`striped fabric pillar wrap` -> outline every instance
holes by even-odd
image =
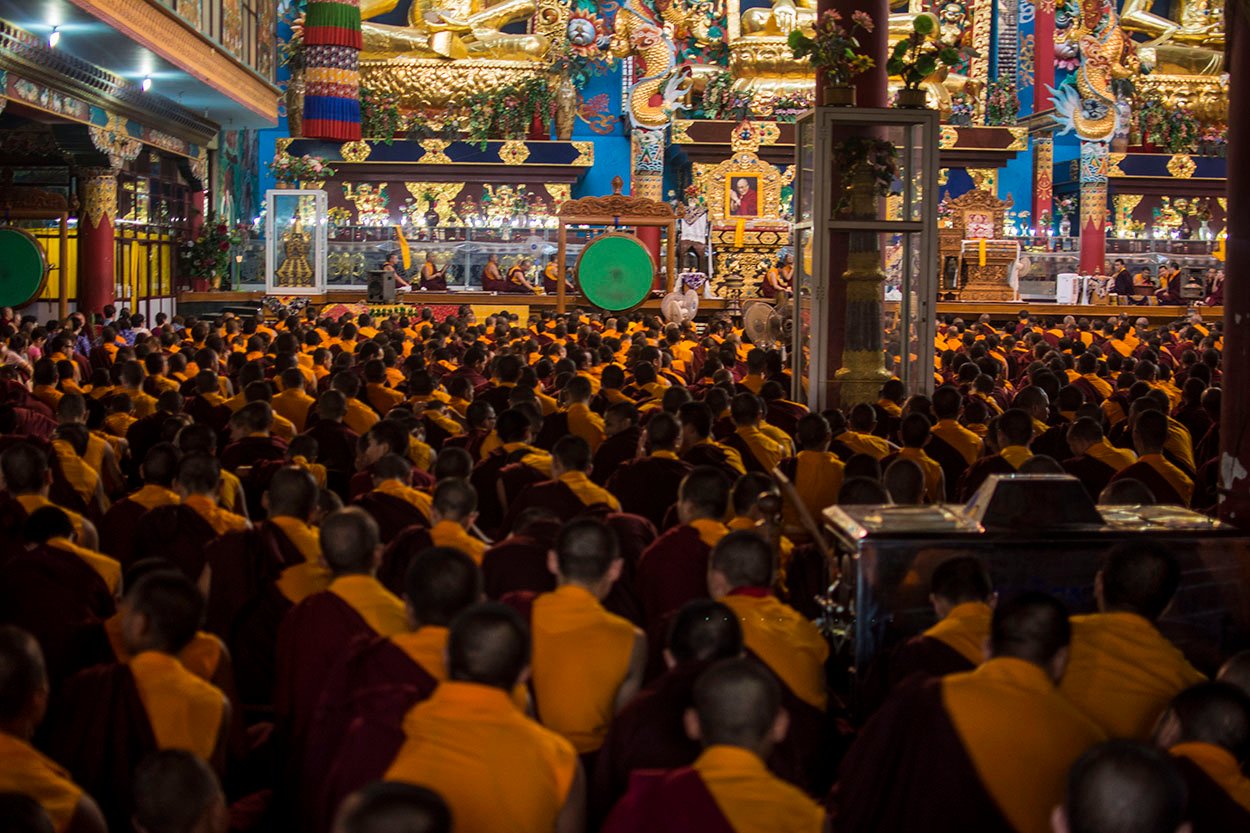
[[[359,53],[362,47],[361,20],[358,0],[328,2],[324,1],[309,3],[304,30],[306,62],[303,136],[311,138],[345,141],[361,140],[361,120],[359,98]]]

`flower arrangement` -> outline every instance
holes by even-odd
[[[1076,195],[1063,195],[1065,196],[1056,197],[1054,202],[1055,210],[1055,214],[1060,217],[1070,217],[1076,213],[1078,209],[1078,201]]]
[[[196,238],[185,243],[180,254],[181,269],[183,276],[194,282],[203,282],[211,284],[215,281],[228,280],[231,248],[241,242],[241,236],[237,230],[233,230],[224,222],[219,221],[214,215],[210,215]]]
[[[276,156],[268,166],[271,173],[277,181],[285,183],[297,183],[306,181],[315,182],[323,181],[334,176],[336,172],[333,168],[326,164],[323,159],[309,155],[298,157],[283,153]]]
[[[391,145],[397,134],[404,132],[406,121],[399,108],[398,100],[395,96],[361,85],[360,92],[361,127],[362,136]]]
[[[1201,127],[1197,119],[1191,114],[1183,110],[1166,107],[1161,101],[1152,99],[1145,102],[1139,109],[1139,121],[1143,140],[1169,153],[1190,153],[1196,151],[1201,134]]]
[[[851,83],[852,79],[875,65],[872,58],[859,52],[861,47],[855,32],[873,33],[875,23],[868,14],[859,10],[853,11],[850,24],[844,25],[841,15],[830,8],[818,17],[811,37],[798,29],[791,31],[788,37],[788,44],[796,60],[808,57],[813,65],[824,69],[827,82],[836,85],[846,85]]]
[[[814,93],[803,91],[798,91],[789,94],[776,97],[771,104],[771,114],[773,119],[780,123],[794,123],[803,112],[811,109],[814,105]]]
[[[986,124],[998,126],[1005,125],[1014,125],[1017,120],[1020,104],[1015,85],[1009,78],[997,78],[989,82],[987,90],[986,113]]]
[[[851,187],[861,175],[868,174],[872,183],[872,193],[879,197],[888,196],[899,175],[897,149],[893,143],[882,139],[855,136],[846,138],[837,144],[834,155],[838,168],[845,171],[842,180],[844,186],[843,195],[835,207],[835,213],[842,214],[849,210]]]
[[[976,57],[976,52],[972,49],[941,41],[938,18],[930,13],[921,13],[914,18],[912,32],[898,41],[887,63],[887,70],[891,76],[901,77],[905,89],[916,90],[924,80],[934,73],[941,66],[954,66],[967,57]]]
[[[728,72],[718,72],[711,77],[704,88],[702,100],[702,108],[705,116],[710,119],[741,121],[750,115],[754,101],[754,93],[732,89],[734,77]]]
[[[550,118],[554,101],[547,79],[540,77],[476,93],[466,98],[459,111],[461,127],[468,141],[476,143],[483,148],[489,140],[523,139],[536,113],[545,120]]]
[[[296,0],[287,6],[279,21],[287,26],[290,30],[290,34],[279,43],[279,65],[286,67],[292,74],[305,68],[305,49],[303,39],[302,23],[307,10],[307,0]]]

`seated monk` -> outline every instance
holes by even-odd
[[[504,278],[499,265],[497,254],[493,253],[488,256],[488,260],[483,268],[481,278],[482,290],[488,292],[508,292],[507,282]]]
[[[413,438],[403,423],[396,419],[386,419],[376,423],[362,434],[357,442],[355,464],[358,471],[352,478],[349,485],[349,497],[354,500],[377,488],[371,466],[387,454],[394,454],[409,462],[410,466],[407,479],[403,483],[417,489],[428,489],[434,485],[434,480],[428,473],[416,467],[410,454]]]
[[[215,431],[222,434],[226,433],[232,410],[222,394],[218,374],[210,369],[203,369],[193,379],[194,393],[185,403],[184,410],[197,423],[210,426]]]
[[[305,378],[300,369],[292,367],[283,371],[279,378],[282,391],[273,397],[270,404],[276,414],[281,415],[291,423],[297,432],[306,430],[309,413],[317,401],[305,392]]]
[[[929,503],[941,503],[946,501],[946,487],[943,467],[926,453],[926,448],[931,440],[931,425],[927,417],[922,414],[912,413],[903,418],[899,424],[899,437],[902,447],[895,453],[888,456],[880,462],[887,469],[894,460],[907,460],[916,464],[921,470],[923,477],[923,500]]]
[[[381,778],[404,742],[403,719],[413,706],[427,699],[447,677],[446,656],[449,627],[455,618],[482,598],[482,575],[470,559],[458,550],[436,546],[415,554],[406,573],[404,594],[410,627],[392,635],[358,640],[329,671],[310,731],[303,781],[305,795],[322,797],[309,807],[327,818],[345,795]]]
[[[769,474],[782,460],[791,455],[792,450],[789,439],[783,434],[784,442],[766,431],[766,426],[762,423],[763,409],[760,399],[755,394],[747,392],[736,395],[731,402],[731,412],[735,431],[725,439],[725,444],[737,450],[747,470]]]
[[[1133,831],[1137,833],[1180,833],[1190,829],[1187,801],[1192,802],[1193,794],[1187,795],[1186,784],[1167,754],[1161,750],[1144,744],[1122,741],[1108,741],[1097,745],[1080,757],[1070,771],[1063,803],[1054,809],[1051,829],[1059,833],[1074,831]]]
[[[614,717],[640,688],[647,655],[645,635],[630,622],[605,610],[602,602],[622,572],[622,562],[615,532],[596,519],[582,518],[563,525],[547,563],[557,578],[557,589],[534,598],[530,615],[533,644],[532,687],[541,723],[565,737],[584,758],[598,751]]]
[[[274,427],[274,413],[267,402],[251,402],[232,415],[230,425],[232,442],[223,449],[219,458],[223,468],[236,472],[241,466],[251,466],[264,461],[284,461],[287,449],[287,442],[271,434]]]
[[[384,416],[393,408],[406,400],[404,394],[396,390],[388,385],[386,364],[380,359],[372,359],[364,363],[365,390],[364,395],[371,407],[380,414]]]
[[[1133,451],[1115,447],[1106,441],[1102,426],[1096,419],[1084,417],[1075,421],[1068,430],[1067,441],[1073,456],[1063,461],[1064,470],[1079,479],[1092,499],[1096,499],[1108,485],[1113,477],[1136,462],[1136,455]]]
[[[617,402],[607,406],[604,412],[604,429],[605,439],[596,451],[592,461],[592,480],[605,487],[617,470],[638,456],[642,430],[639,426],[639,415],[637,407],[631,402]]]
[[[559,288],[559,266],[554,258],[545,265],[543,272],[543,279],[542,286],[545,294],[552,296],[557,296]],[[564,280],[565,294],[577,294],[577,289],[566,275]]]
[[[339,804],[331,833],[380,833],[384,831],[404,831],[408,833],[452,833],[452,816],[447,804],[439,794],[428,788],[399,782],[377,782],[369,785],[350,795]]]
[[[151,751],[167,749],[189,750],[221,772],[224,766],[232,707],[221,691],[186,669],[176,657],[195,636],[203,611],[203,598],[187,577],[170,569],[144,575],[127,594],[122,624],[125,648],[131,659],[126,664],[102,665],[79,673],[65,683],[50,712],[47,748],[100,802],[110,825],[124,825],[131,816],[131,779],[140,760]]]
[[[434,491],[430,513],[432,524],[430,536],[435,546],[456,549],[469,556],[477,566],[481,566],[488,544],[470,533],[477,517],[476,509],[477,499],[476,490],[464,479],[448,478],[439,482]]]
[[[825,667],[830,647],[814,624],[773,595],[775,556],[771,546],[755,532],[736,531],[723,538],[712,551],[708,573],[708,593],[739,616],[747,653],[765,665],[781,682],[784,705],[796,732],[784,741],[786,752],[780,774],[796,783],[814,783],[824,738],[825,711],[828,703]]]
[[[632,460],[620,466],[607,484],[609,491],[619,497],[622,510],[649,519],[658,529],[663,527],[664,518],[671,507],[676,505],[680,483],[694,467],[679,458],[677,453],[681,440],[681,426],[676,416],[662,411],[648,420],[645,431],[648,456]]]
[[[1112,483],[1126,478],[1141,481],[1152,492],[1158,504],[1189,506],[1193,495],[1194,485],[1192,478],[1163,455],[1168,432],[1168,416],[1158,410],[1143,410],[1134,417],[1132,431],[1133,444],[1138,454],[1137,462],[1122,469],[1111,478]]]
[[[498,604],[483,604],[464,612],[453,622],[447,644],[448,681],[440,684],[431,697],[411,710],[404,719],[405,742],[383,779],[426,785],[444,797],[460,830],[514,833],[555,830],[561,833],[583,830],[585,813],[585,779],[575,751],[568,741],[525,716],[513,703],[510,692],[527,677],[531,644],[525,624],[515,612]]]
[[[692,764],[700,752],[698,741],[687,736],[684,726],[684,713],[693,706],[693,690],[696,679],[717,660],[741,657],[743,649],[741,627],[735,614],[722,604],[705,599],[688,602],[673,618],[667,633],[663,655],[666,671],[644,688],[614,717],[597,757],[592,784],[592,804],[595,816],[603,817],[627,790],[631,773],[640,770],[669,770]]]
[[[810,517],[814,520],[819,519],[824,509],[835,504],[844,478],[844,465],[837,455],[829,451],[832,435],[828,421],[820,413],[809,413],[800,418],[797,424],[798,455],[782,460],[778,466],[791,482]],[[783,518],[787,529],[798,528],[800,523],[797,511],[788,500],[784,505]]]
[[[715,664],[700,676],[694,687],[694,711],[687,711],[685,721],[687,732],[702,743],[703,751],[690,767],[664,772],[646,771],[633,773],[628,791],[613,810],[603,828],[604,833],[630,833],[637,830],[661,833],[694,830],[722,833],[760,833],[782,829],[799,833],[820,833],[828,829],[825,810],[797,788],[774,776],[764,764],[773,746],[785,737],[790,727],[776,680],[756,663],[745,659],[726,659]]]
[[[599,415],[591,411],[592,382],[586,376],[575,376],[566,383],[562,393],[564,408],[559,414],[552,415],[549,419],[562,415],[565,428],[558,436],[570,433],[583,439],[588,443],[593,454],[606,439],[604,421]]]
[[[217,776],[199,757],[184,750],[171,749],[155,752],[144,758],[135,773],[134,828],[145,833],[189,833],[195,831],[218,833],[227,829],[230,818],[225,796]]]
[[[0,621],[23,628],[38,640],[55,681],[92,663],[82,655],[81,637],[97,623],[113,615],[120,586],[120,566],[115,560],[75,544],[72,524],[64,512],[56,507],[45,507],[35,511],[25,520],[22,537],[33,546],[7,561],[0,569]]]
[[[192,580],[200,580],[206,564],[203,548],[218,536],[250,528],[250,522],[245,518],[221,508],[218,504],[221,471],[218,461],[205,453],[186,454],[180,461],[175,485],[181,502],[157,507],[142,515],[131,555],[134,559],[163,558],[179,568]],[[131,561],[122,564],[127,568]]]
[[[273,390],[270,382],[258,380],[247,385],[244,389],[244,394],[247,405],[263,404],[269,406],[272,423],[268,429],[273,437],[285,443],[289,443],[294,437],[296,433],[295,425],[284,416],[272,409]]]
[[[69,393],[62,397],[57,413],[62,427],[79,426],[86,430],[85,449],[80,456],[85,464],[98,475],[105,496],[111,498],[119,494],[125,487],[124,478],[118,460],[123,444],[119,441],[111,441],[103,432],[87,429],[88,409],[86,398],[80,393]],[[66,438],[77,444],[78,437]]]
[[[1243,774],[1243,766],[1250,747],[1250,696],[1230,683],[1217,682],[1199,684],[1182,692],[1174,698],[1154,731],[1156,745],[1168,750],[1189,788],[1189,817],[1195,833],[1250,829],[1250,779]]]
[[[181,499],[173,489],[179,461],[179,452],[172,443],[158,443],[150,448],[140,467],[140,473],[144,486],[113,505],[104,516],[99,530],[101,550],[112,557],[128,563],[133,561],[134,537],[141,517],[147,512],[158,507],[176,504]]]
[[[1028,446],[1034,434],[1033,420],[1027,411],[1014,408],[1003,413],[995,422],[996,444],[1000,451],[996,454],[980,459],[967,470],[959,485],[959,502],[968,502],[989,476],[995,474],[1010,474],[1015,472],[1023,462],[1033,456]]]
[[[48,498],[53,480],[47,455],[30,442],[18,441],[8,446],[0,456],[0,474],[5,492],[19,504],[26,516],[40,508],[54,506],[64,511],[71,521],[79,544],[95,550],[99,544],[98,533],[93,523],[79,513],[58,505]]]
[[[141,415],[139,419],[128,428],[125,437],[132,455],[136,459],[143,459],[148,448],[168,437],[165,426],[170,420],[188,422],[190,418],[184,413],[184,398],[177,390],[164,391],[155,401],[155,408],[145,416]]]
[[[348,482],[355,471],[356,447],[359,435],[344,422],[346,411],[346,398],[341,392],[330,390],[318,397],[316,404],[317,421],[307,428],[306,433],[317,441],[318,448],[316,463],[326,466],[329,486],[345,499],[348,493]]]
[[[861,403],[852,408],[848,418],[840,424],[831,423],[831,428],[834,438],[831,448],[844,460],[855,454],[867,454],[879,461],[897,451],[897,447],[890,441],[874,434],[877,425],[876,412],[871,404]]]
[[[962,397],[956,387],[944,385],[934,392],[932,401],[934,414],[938,422],[933,426],[931,438],[925,452],[942,466],[945,478],[947,501],[956,501],[959,482],[967,468],[974,464],[980,455],[983,442],[979,436],[959,423],[962,406]]]
[[[643,552],[637,570],[637,585],[649,633],[654,634],[663,619],[689,601],[707,597],[708,559],[713,547],[729,533],[723,521],[727,513],[731,486],[729,480],[717,469],[703,466],[694,468],[681,482],[677,503],[678,525],[665,533]]]
[[[194,454],[202,454],[215,458],[218,446],[218,435],[207,425],[191,424],[179,429],[174,440],[175,444],[183,457]],[[246,497],[240,479],[230,471],[219,468],[219,483],[217,497],[217,503],[224,509],[245,518],[249,517]]]
[[[552,460],[549,453],[530,445],[535,432],[530,417],[522,407],[510,408],[499,415],[495,428],[495,432],[501,444],[477,464],[470,479],[479,496],[479,519],[483,528],[489,531],[498,529],[504,521],[505,505],[499,493],[500,472],[508,465],[520,463],[532,470],[531,479],[536,482],[552,478]]]
[[[973,670],[985,661],[984,646],[989,634],[992,611],[996,598],[991,579],[984,565],[973,556],[957,556],[938,564],[930,581],[929,599],[938,620],[935,625],[899,646],[867,675],[865,698],[868,708],[876,708],[888,693],[913,674],[936,677]]]
[[[444,449],[455,447],[463,448],[468,452],[475,463],[483,459],[482,449],[486,440],[494,430],[497,413],[493,406],[487,402],[474,399],[465,407],[465,421],[469,430],[458,435],[450,437],[444,441]],[[471,396],[471,389],[466,381],[461,378],[460,383],[465,391]]]
[[[1099,613],[1072,617],[1073,636],[1069,665],[1061,686],[1063,694],[1111,737],[1147,740],[1156,720],[1177,693],[1205,679],[1158,630],[1155,623],[1169,606],[1182,578],[1176,558],[1162,545],[1143,542],[1117,545],[1106,556],[1093,584]]]
[[[528,258],[522,257],[517,263],[510,267],[507,273],[507,277],[501,292],[516,294],[537,294],[541,291],[529,281],[528,274],[531,264]]]
[[[419,279],[419,288],[424,290],[431,291],[445,292],[448,288],[445,268],[440,270],[435,263],[431,252],[420,268]]]
[[[621,511],[620,503],[612,493],[592,482],[589,476],[591,454],[589,445],[582,438],[572,435],[565,435],[552,448],[552,480],[526,486],[509,505],[504,527],[508,528],[515,515],[529,508],[541,508],[562,519],[566,520],[582,513],[591,507],[604,506],[615,512]]]
[[[386,453],[369,467],[374,486],[373,490],[357,499],[354,504],[372,517],[380,531],[382,543],[387,544],[395,538],[406,528],[413,525],[430,526],[432,522],[431,507],[431,496],[410,486],[412,466],[409,461],[395,453]]]
[[[1054,598],[1030,591],[998,605],[992,617],[989,659],[975,671],[916,681],[900,687],[864,727],[842,762],[833,800],[839,831],[884,830],[1014,831],[1029,833],[1049,832],[1052,809],[1062,801],[1067,772],[1082,753],[1106,737],[1060,694],[1055,684],[1065,671],[1070,633],[1067,610]]]
[[[49,696],[49,682],[42,654],[34,637],[16,627],[0,625],[0,794],[18,794],[34,800],[46,815],[47,828],[57,833],[107,833],[106,822],[96,802],[74,782],[63,768],[36,750],[31,741],[45,714]],[[8,823],[17,822],[7,806],[0,814]]]
[[[711,440],[715,417],[710,407],[703,402],[690,402],[680,407],[678,414],[682,427],[681,459],[692,466],[710,466],[719,469],[731,483],[747,471],[741,453],[728,445]]]

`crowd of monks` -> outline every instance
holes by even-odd
[[[1200,322],[1040,321],[1023,312],[1012,327],[943,322],[935,395],[906,397],[901,382],[886,382],[877,403],[814,414],[795,399],[782,355],[751,347],[731,320],[669,326],[646,314],[494,316],[475,322],[467,309],[440,322],[426,309],[409,317],[321,319],[315,310],[281,320],[108,317],[99,322],[0,320],[0,530],[0,830],[67,833],[223,833],[227,830],[327,833],[769,833],[970,831],[1160,833],[1250,830],[1250,653],[1197,669],[1157,628],[1183,578],[1174,555],[1159,545],[1116,546],[1089,579],[1098,610],[1078,615],[1049,595],[1000,586],[977,559],[953,551],[928,577],[935,624],[862,668],[850,668],[814,621],[832,569],[813,521],[828,505],[964,501],[997,472],[1069,472],[1102,503],[1213,505],[1220,390],[1220,332]]]

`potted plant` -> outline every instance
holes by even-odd
[[[273,161],[269,163],[269,170],[277,181],[282,185],[297,184],[301,182],[321,182],[334,176],[336,171],[325,163],[323,159],[309,155],[298,157],[283,153],[275,157]]]
[[[210,215],[196,238],[185,243],[180,258],[184,276],[189,279],[194,290],[229,289],[229,266],[231,249],[242,241],[237,230],[231,230],[227,224]]]
[[[833,10],[826,10],[818,19],[810,37],[798,29],[790,31],[788,42],[795,59],[809,58],[813,66],[823,69],[826,85],[824,89],[824,104],[835,106],[854,106],[854,89],[851,85],[853,78],[874,66],[873,58],[859,52],[861,46],[856,36],[856,31],[873,32],[875,24],[869,14],[858,10],[852,13],[850,24],[844,25],[841,15]]]
[[[930,13],[921,13],[913,21],[912,32],[898,41],[887,63],[887,71],[892,76],[897,76],[902,80],[903,88],[899,90],[896,100],[897,106],[907,108],[926,108],[926,91],[921,89],[921,84],[942,66],[952,67],[965,57],[976,55],[972,50],[941,41],[938,18]]]
[[[1055,198],[1055,213],[1060,217],[1059,224],[1059,235],[1062,237],[1068,237],[1071,233],[1071,216],[1076,213],[1078,207],[1077,196],[1069,194]]]
[[[999,78],[989,81],[986,105],[986,124],[998,126],[1015,124],[1018,116],[1020,104],[1015,85],[1009,78]]]

